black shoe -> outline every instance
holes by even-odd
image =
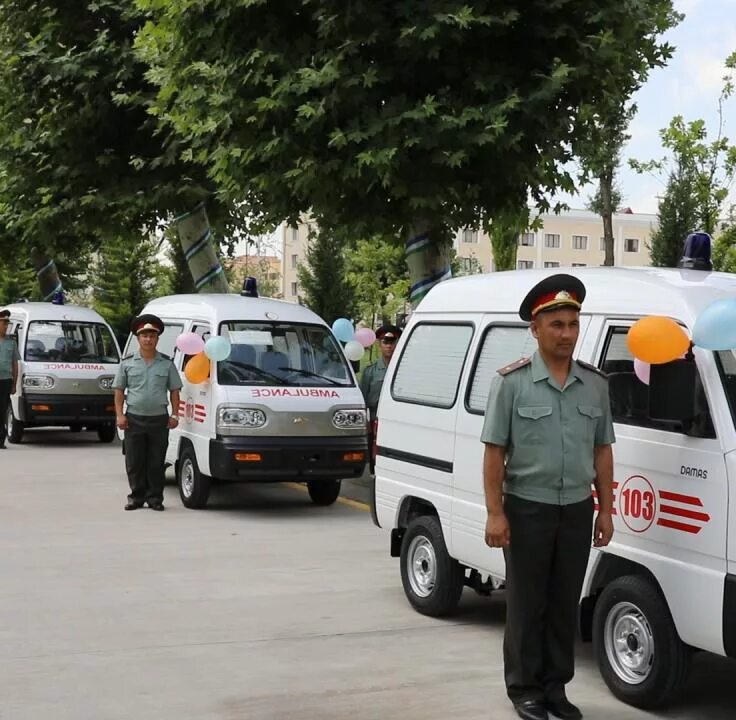
[[[140,509],[143,505],[143,504],[135,501],[129,500],[125,506],[124,510],[129,511]]]
[[[6,447],[5,440],[0,440],[0,449],[6,449]]]
[[[536,700],[526,700],[514,704],[514,709],[522,720],[548,720],[548,714],[544,704],[540,701]]]
[[[563,696],[560,700],[546,700],[544,704],[549,714],[561,720],[582,720],[583,715],[579,709]]]
[[[149,502],[148,505],[150,509],[157,511],[164,511],[165,509],[163,503],[159,502]]]

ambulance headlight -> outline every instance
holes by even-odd
[[[222,407],[218,409],[217,422],[218,428],[226,429],[241,428],[255,428],[262,427],[266,422],[266,415],[262,410],[254,408],[236,407]]]
[[[104,377],[100,378],[98,384],[100,388],[104,390],[108,390],[112,389],[112,386],[114,378],[111,376],[107,376],[109,377]]]
[[[333,425],[339,429],[365,429],[367,420],[366,411],[363,409],[343,409],[335,411],[333,415]]]
[[[23,387],[29,389],[42,389],[46,390],[54,387],[55,381],[53,377],[44,375],[31,375],[23,375]]]

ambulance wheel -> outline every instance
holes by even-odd
[[[615,580],[604,589],[595,605],[593,624],[593,646],[601,674],[612,693],[620,700],[630,705],[644,709],[660,707],[674,700],[684,687],[690,664],[691,651],[680,639],[665,600],[652,582],[640,576],[625,576]]]
[[[177,479],[181,501],[186,508],[198,509],[206,506],[209,495],[211,482],[209,477],[203,474],[199,470],[194,450],[190,445],[186,445],[181,452],[177,466]]]
[[[9,402],[6,421],[7,433],[8,442],[15,444],[21,443],[25,427],[24,423],[16,419],[14,416],[11,404]]]
[[[111,423],[107,423],[102,425],[97,428],[97,432],[100,442],[105,443],[110,443],[116,438],[117,434],[117,429],[115,425]]]
[[[341,488],[341,480],[315,480],[306,482],[309,495],[313,503],[320,506],[328,506],[334,504],[339,496]]]
[[[420,613],[435,617],[445,616],[454,612],[459,602],[464,585],[464,568],[448,554],[439,518],[432,516],[421,516],[410,523],[404,534],[401,547],[400,558],[401,577],[404,591],[411,605]]]

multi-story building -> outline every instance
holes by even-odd
[[[587,210],[571,210],[557,214],[543,214],[541,229],[521,234],[518,241],[517,269],[553,267],[599,266],[604,262],[603,227],[601,217]],[[649,241],[657,220],[656,215],[634,213],[628,210],[613,215],[614,263],[618,266],[641,266],[650,264]],[[282,249],[282,297],[288,301],[299,302],[300,293],[298,267],[305,260],[307,245],[311,224],[305,220],[295,228],[284,225],[279,229]],[[465,229],[456,234],[454,245],[462,274],[495,271],[490,237],[481,230]]]
[[[587,266],[603,265],[604,256],[603,229],[601,217],[587,210],[572,210],[558,214],[542,214],[542,226],[539,230],[526,232],[520,235],[517,256],[517,269]],[[641,266],[650,264],[649,240],[656,223],[656,216],[628,211],[614,214],[613,221],[614,247],[614,263],[618,266]],[[466,229],[456,234],[455,247],[463,272],[477,272],[479,266],[484,273],[495,270],[490,239],[483,231]]]

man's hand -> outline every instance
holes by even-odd
[[[178,425],[178,417],[174,416],[170,416],[168,422],[168,427],[171,431],[171,429],[175,429]]]
[[[16,383],[13,383],[10,390],[10,395],[15,395],[17,391],[17,387]]]
[[[126,415],[117,415],[116,420],[116,424],[119,429],[124,430],[128,429],[128,421]]]
[[[485,542],[490,547],[507,547],[510,543],[510,530],[507,518],[503,512],[500,513],[488,514],[485,531]]]
[[[608,545],[612,538],[614,531],[612,517],[611,513],[605,512],[599,512],[595,520],[594,529],[593,545],[596,547],[604,547]]]

